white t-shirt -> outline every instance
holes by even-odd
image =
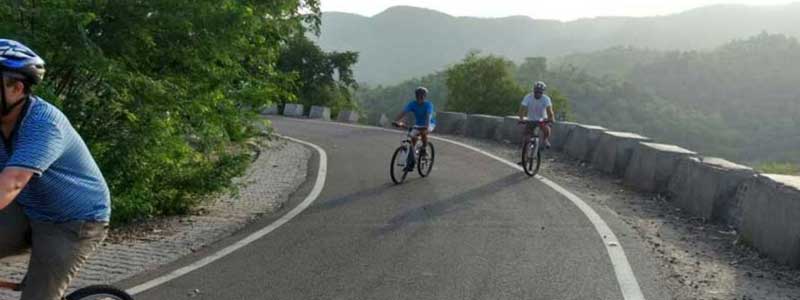
[[[521,105],[527,107],[528,113],[528,120],[533,120],[538,121],[546,119],[547,115],[546,108],[553,106],[551,100],[547,95],[542,95],[541,99],[536,99],[532,93],[528,93],[523,99]]]

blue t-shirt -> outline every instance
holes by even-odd
[[[35,174],[15,200],[23,207],[27,216],[32,220],[57,223],[76,221],[110,221],[110,193],[106,182],[86,145],[64,114],[51,104],[37,97],[31,97],[23,111],[22,118],[9,141],[4,140],[4,147],[0,147],[0,162],[6,168],[10,167],[27,169]]]
[[[404,109],[405,113],[411,112],[415,117],[415,126],[425,127],[428,124],[426,119],[429,115],[430,119],[430,126],[435,125],[434,108],[433,104],[428,100],[424,100],[423,104],[419,104],[416,100],[413,100],[407,104]]]

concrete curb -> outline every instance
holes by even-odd
[[[742,220],[741,233],[744,240],[766,254],[778,261],[796,268],[800,267],[800,177],[765,174],[749,180],[739,188],[736,198],[742,205]]]
[[[752,168],[732,163],[722,159],[710,157],[686,157],[681,160],[668,186],[669,193],[676,206],[681,208],[698,217],[708,220],[726,223],[738,228],[741,223],[741,207],[735,196],[740,185],[746,181],[756,177],[756,173]]]
[[[696,155],[695,152],[672,145],[642,142],[639,142],[637,147],[635,147],[630,163],[626,171],[625,184],[641,192],[666,192],[669,181],[677,167],[678,163],[682,158]]]
[[[636,134],[624,132],[607,131],[602,133],[599,140],[592,159],[593,165],[596,169],[606,173],[621,177],[623,176],[633,154],[634,148],[641,142],[650,142],[649,138]]]
[[[607,130],[602,127],[589,125],[577,124],[568,137],[564,146],[565,152],[571,157],[583,161],[591,161],[595,149],[600,139],[601,134]]]

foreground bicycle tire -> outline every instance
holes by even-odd
[[[95,285],[82,288],[75,291],[65,297],[66,300],[133,300],[133,297],[121,289],[108,285]]]
[[[537,174],[540,168],[541,164],[541,151],[537,142],[532,142],[528,141],[523,148],[522,159],[524,172],[529,176],[533,177]]]
[[[408,157],[399,157],[401,152],[405,149],[401,146],[396,149],[394,153],[390,162],[390,174],[392,181],[396,184],[400,184],[406,179],[408,172],[404,170],[405,166],[405,161]],[[403,160],[402,167],[399,163],[398,159]]]
[[[422,177],[427,177],[430,173],[433,167],[435,160],[435,150],[433,145],[431,142],[427,142],[428,148],[426,151],[426,156],[418,158],[418,163],[417,167],[419,175]]]

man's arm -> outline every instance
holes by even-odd
[[[397,117],[396,117],[394,122],[397,123],[401,121],[405,117],[406,113],[407,112],[403,111],[399,113]]]
[[[9,167],[0,172],[0,210],[6,208],[18,195],[27,184],[34,174],[32,171],[20,168]]]
[[[554,111],[552,106],[548,106],[546,110],[548,115],[548,121],[553,122],[555,122],[555,116]]]
[[[521,105],[518,111],[518,114],[520,121],[524,121],[525,116],[528,109],[527,110],[527,106]]]

